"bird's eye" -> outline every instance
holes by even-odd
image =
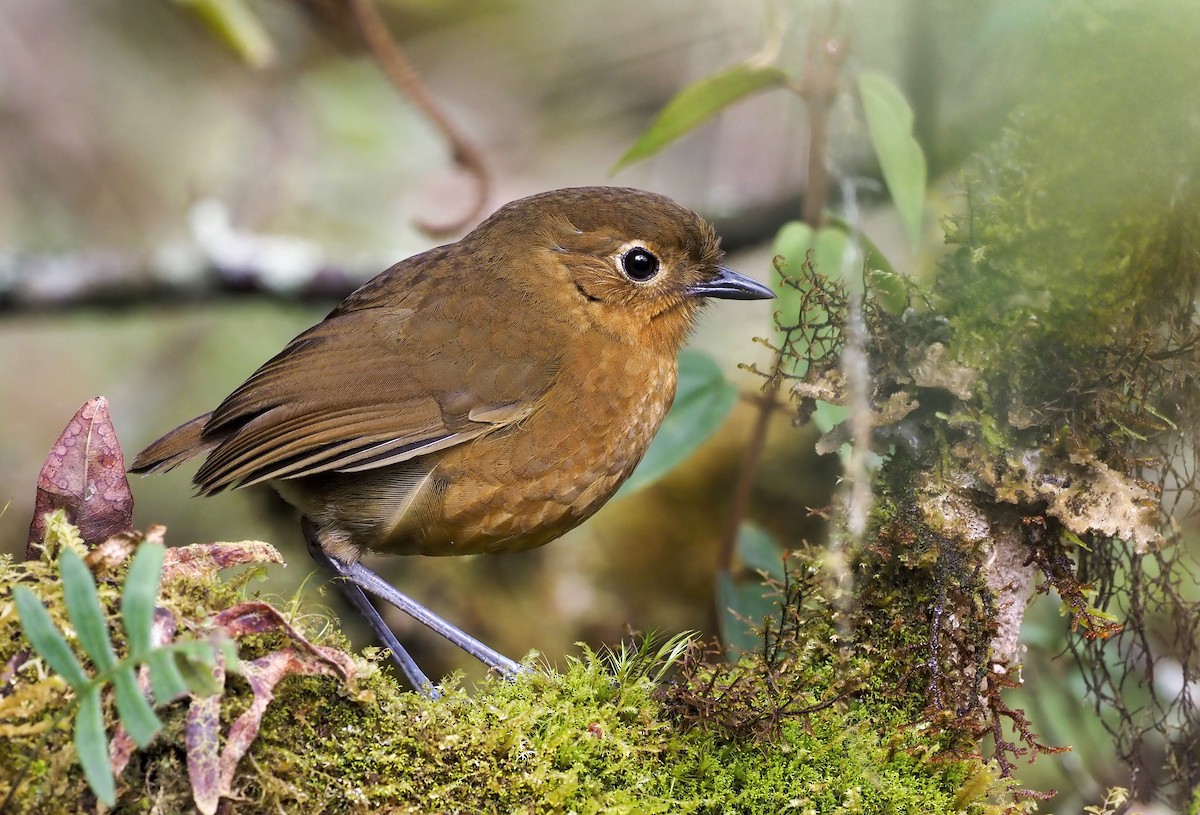
[[[660,264],[658,258],[652,253],[642,247],[634,247],[625,252],[620,259],[623,272],[632,280],[638,282],[644,282],[651,279],[658,273]]]

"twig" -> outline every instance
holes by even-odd
[[[829,112],[837,95],[841,66],[845,56],[845,42],[832,34],[838,20],[834,14],[823,33],[810,43],[806,59],[803,81],[796,89],[808,108],[810,136],[807,143],[808,182],[803,207],[803,218],[815,231],[822,223],[829,190],[829,174],[826,161],[829,133]],[[741,463],[719,549],[717,567],[719,572],[731,571],[739,529],[748,511],[752,491],[765,445],[771,417],[780,404],[778,395],[782,380],[779,375],[783,359],[783,350],[777,353],[763,391],[755,401],[758,411]],[[722,610],[713,608],[713,621],[720,618]]]
[[[297,273],[283,282],[269,265],[230,265],[211,258],[203,259],[183,272],[153,256],[135,252],[99,251],[64,255],[0,254],[0,316],[36,313],[55,313],[88,308],[122,309],[191,304],[229,298],[259,297],[307,302],[336,302],[347,295],[381,267],[355,269],[322,263]]]
[[[434,224],[425,220],[417,220],[418,227],[431,236],[442,237],[460,231],[481,215],[487,202],[490,186],[490,178],[481,153],[465,136],[434,99],[423,83],[414,67],[404,54],[390,33],[373,0],[350,0],[350,6],[359,29],[368,48],[386,77],[404,95],[423,113],[448,142],[454,162],[474,180],[475,197],[469,210],[460,218],[450,223]]]

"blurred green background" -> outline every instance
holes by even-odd
[[[335,305],[287,297],[290,257],[316,255],[329,267],[361,280],[434,243],[413,220],[450,221],[469,205],[471,183],[454,169],[439,137],[326,15],[334,3],[250,2],[275,50],[270,66],[250,67],[188,3],[165,0],[6,0],[0,16],[0,412],[0,552],[22,551],[40,463],[74,410],[96,394],[107,396],[127,458],[171,427],[211,408],[269,356]],[[1013,108],[1055,86],[1054,71],[1090,71],[1054,60],[1064,39],[1103,42],[1112,32],[1086,30],[1072,14],[1088,4],[1050,0],[865,0],[861,2],[736,2],[732,0],[531,0],[487,3],[390,0],[380,7],[434,97],[482,151],[493,179],[487,212],[506,200],[559,186],[615,183],[660,191],[716,220],[736,269],[767,280],[774,230],[800,212],[808,134],[803,104],[781,89],[739,103],[658,155],[610,175],[609,169],[673,94],[690,82],[758,54],[799,76],[813,35],[832,26],[847,46],[844,92],[833,108],[834,210],[848,183],[869,234],[902,273],[928,275],[942,243],[936,217],[952,208],[956,168],[995,137]],[[535,649],[559,663],[577,641],[614,642],[628,630],[707,629],[718,531],[752,412],[742,404],[725,428],[669,479],[610,506],[566,538],[534,552],[491,558],[374,560],[373,565],[428,605],[513,657]],[[170,543],[265,538],[280,547],[289,563],[254,588],[287,598],[313,574],[292,516],[270,493],[249,491],[193,500],[188,479],[195,465],[166,476],[133,480],[137,526],[165,523]],[[25,308],[22,292],[68,293],[97,269],[136,285],[158,269],[186,279],[202,245],[273,235],[275,242],[251,242],[276,269],[283,295],[140,301],[135,297],[89,308]],[[931,187],[925,242],[912,250],[888,206],[850,88],[861,70],[878,70],[900,82],[916,112],[916,131],[929,159]],[[807,510],[829,503],[837,462],[815,459],[812,432],[779,417],[773,426],[752,515],[787,545],[822,536]],[[1044,737],[1079,749],[1020,770],[1025,785],[1062,790],[1054,811],[1077,811],[1123,777],[1072,682],[1046,681]],[[746,392],[759,382],[735,367],[766,356],[750,339],[770,331],[770,305],[738,303],[711,307],[691,344],[710,353]],[[391,621],[432,676],[457,667],[479,672],[400,618]],[[1062,640],[1053,600],[1041,600],[1029,619],[1036,652],[1052,655]],[[1193,42],[1195,14],[1180,16],[1176,46]],[[1190,3],[1139,4],[1168,20]],[[311,594],[323,579],[308,580],[309,601],[341,608],[333,593]],[[1096,47],[1096,64],[1122,65],[1121,50]],[[1032,658],[1026,679],[1068,666]],[[1198,59],[1200,48],[1166,50]]]

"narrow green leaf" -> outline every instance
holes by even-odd
[[[136,672],[132,663],[124,664],[113,677],[117,710],[120,720],[135,743],[142,748],[146,747],[161,728],[162,725],[149,702],[138,686]]]
[[[702,79],[686,87],[670,100],[657,117],[613,167],[612,172],[650,156],[734,102],[757,91],[785,85],[788,79],[787,74],[775,67],[738,64],[717,74]]]
[[[165,704],[178,697],[188,692],[188,686],[175,662],[175,656],[170,650],[162,649],[154,649],[147,654],[147,661],[155,703],[160,705]]]
[[[100,604],[94,579],[81,557],[71,549],[64,549],[59,557],[65,603],[69,618],[75,628],[80,645],[101,672],[109,670],[116,664],[116,658],[109,637],[103,608]]]
[[[919,244],[927,180],[927,171],[925,157],[913,134],[913,112],[899,89],[890,79],[878,74],[864,71],[858,78],[859,92],[866,115],[869,132],[889,193],[913,245]]]
[[[678,387],[673,404],[642,461],[618,493],[623,497],[660,479],[689,456],[711,436],[732,410],[737,398],[736,386],[726,380],[717,364],[709,357],[699,352],[687,350],[680,354]]]
[[[256,68],[266,67],[275,60],[275,48],[265,27],[249,6],[242,0],[179,0],[184,5],[190,6],[218,36],[248,64]]]
[[[39,599],[25,586],[14,586],[13,596],[23,630],[27,639],[52,670],[62,676],[77,693],[88,686],[90,680]]]
[[[784,561],[785,551],[765,529],[751,522],[743,522],[739,529],[737,544],[738,553],[744,566],[750,570],[765,572],[771,579],[782,580],[784,576]]]
[[[130,654],[143,655],[152,649],[151,639],[154,613],[165,550],[164,546],[151,543],[141,543],[128,570],[121,598],[121,611]]]
[[[115,782],[109,761],[108,740],[104,725],[99,685],[92,685],[79,696],[79,706],[76,712],[74,742],[78,759],[90,788],[99,800],[108,806],[112,806],[116,801]]]

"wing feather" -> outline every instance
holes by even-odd
[[[493,336],[494,349],[465,348],[461,337],[421,309],[383,307],[334,312],[328,319],[296,338],[217,407],[205,423],[198,443],[210,452],[194,479],[201,492],[210,493],[269,480],[299,478],[332,471],[357,472],[394,465],[462,443],[516,422],[534,411],[558,372],[554,350],[502,332]]]

